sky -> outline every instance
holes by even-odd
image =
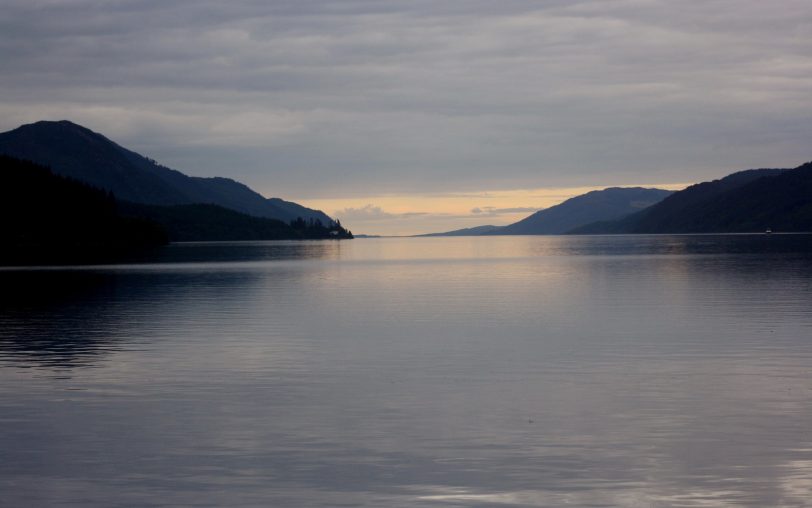
[[[234,177],[262,193],[321,208],[357,233],[410,234],[486,224],[506,224],[589,189],[638,185],[675,188],[750,167],[794,167],[812,159],[812,5],[809,0],[369,0],[4,0],[0,15],[0,131],[35,121],[68,119],[103,134],[122,145],[190,175]]]

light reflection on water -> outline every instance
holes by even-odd
[[[812,250],[809,236],[736,236],[522,237],[355,240],[351,242],[272,242],[173,245],[158,258],[124,266],[0,270],[0,505],[17,506],[337,506],[808,506],[812,497]]]

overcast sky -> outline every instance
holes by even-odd
[[[793,167],[812,158],[812,1],[804,0],[441,1],[213,0],[4,0],[0,15],[0,130],[41,119],[71,119],[188,175],[228,176],[245,182],[266,195],[331,206],[359,217],[441,212],[407,207],[414,196],[483,195],[496,191],[696,182],[750,167]],[[470,201],[465,210],[532,209],[550,205],[543,200],[495,204]],[[383,197],[401,196],[399,212],[381,207]]]

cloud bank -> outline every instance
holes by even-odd
[[[792,166],[812,158],[808,142],[812,128],[812,4],[807,0],[711,0],[691,3],[662,0],[433,1],[415,0],[186,1],[6,0],[0,15],[0,89],[0,129],[40,119],[73,119],[170,166],[197,175],[223,175],[243,180],[269,195],[319,197],[377,192],[474,191],[485,189],[697,181],[747,167]]]

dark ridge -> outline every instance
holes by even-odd
[[[353,239],[352,233],[342,227],[338,221],[324,224],[317,219],[306,220],[299,218],[288,223],[278,220],[249,216],[214,204],[199,204],[164,206],[146,205],[127,202],[121,202],[120,207],[121,213],[131,217],[151,220],[161,225],[167,231],[171,241],[233,241],[256,240],[307,239]]]

